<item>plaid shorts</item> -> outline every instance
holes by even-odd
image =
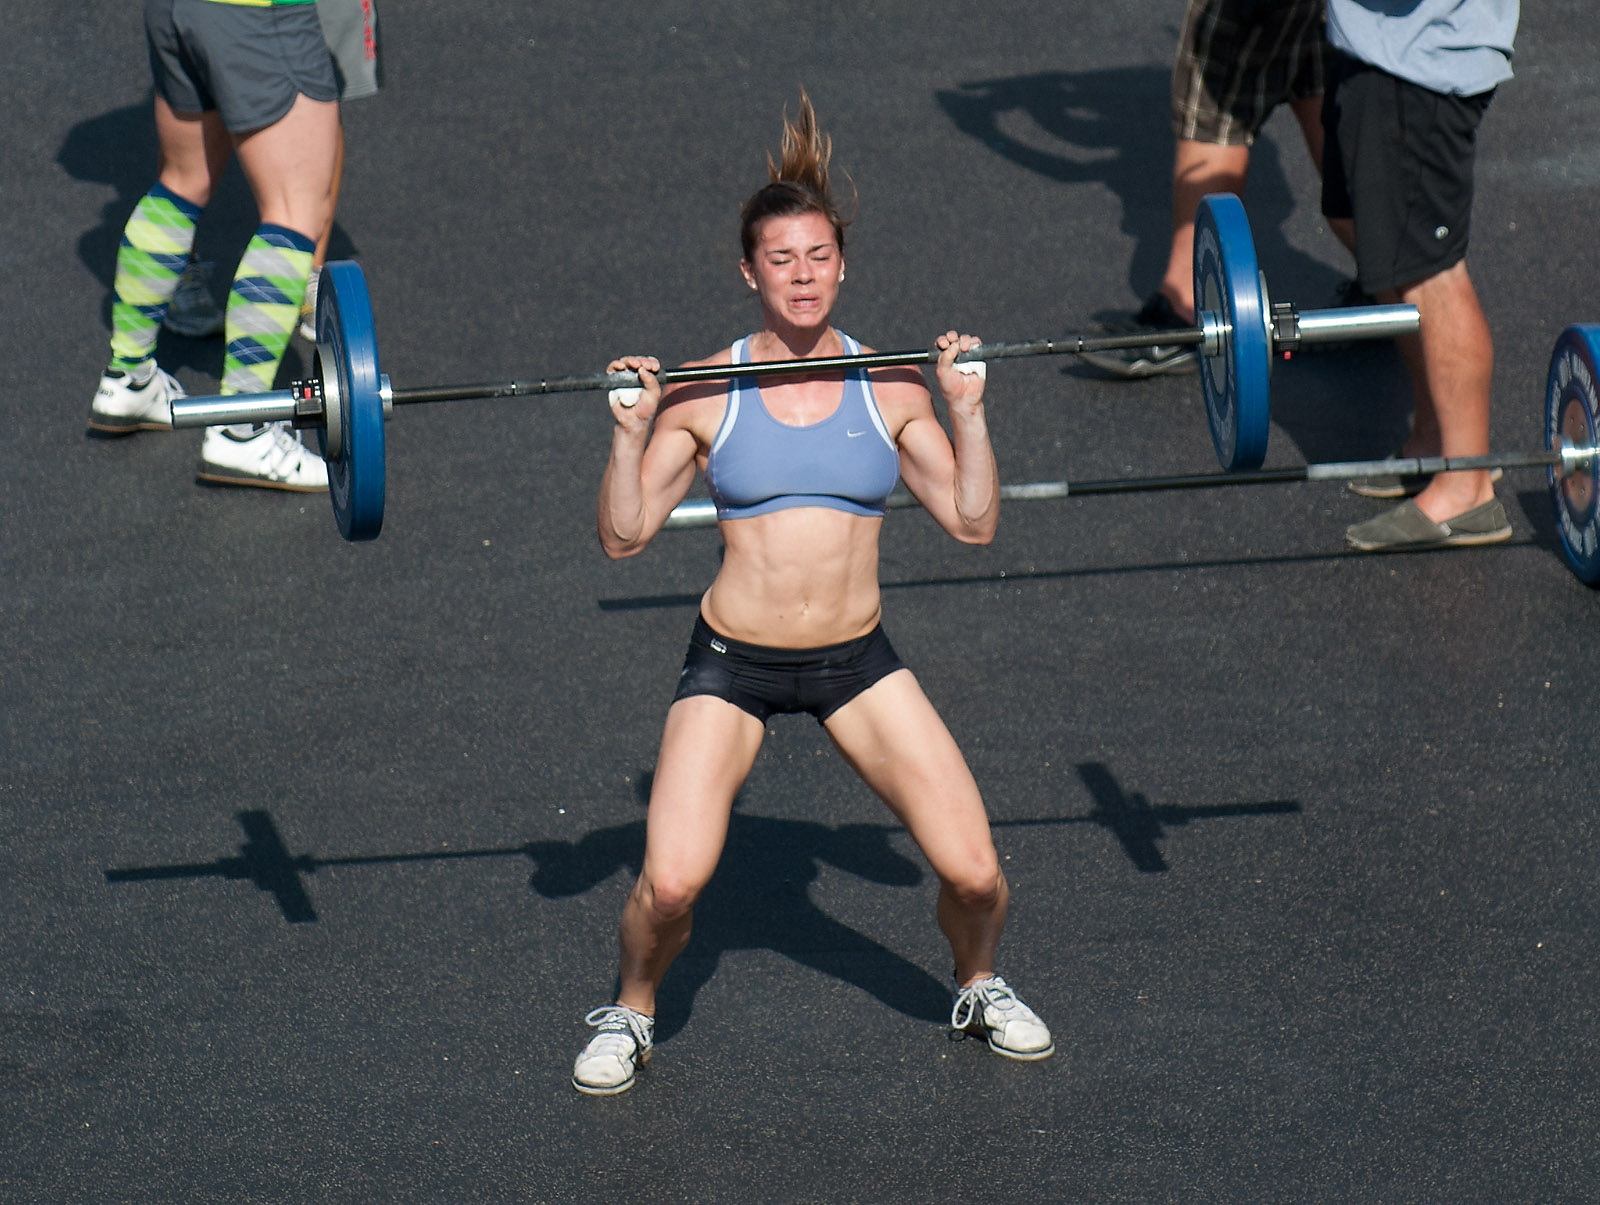
[[[1174,134],[1178,139],[1229,146],[1249,146],[1273,110],[1281,103],[1320,96],[1324,90],[1324,0],[1189,0],[1172,75],[1171,104]]]

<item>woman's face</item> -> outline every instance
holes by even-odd
[[[844,264],[832,224],[823,213],[809,212],[796,215],[768,218],[758,228],[755,248],[750,259],[741,260],[741,269],[749,285],[756,290],[768,315],[800,329],[825,325],[834,306],[843,276]]]

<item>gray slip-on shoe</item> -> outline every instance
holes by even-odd
[[[1442,523],[1436,523],[1427,517],[1414,502],[1409,500],[1371,520],[1348,528],[1346,535],[1349,546],[1357,551],[1411,551],[1432,548],[1476,546],[1502,542],[1511,536],[1512,530],[1499,498],[1492,499]]]

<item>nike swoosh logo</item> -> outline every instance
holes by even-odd
[[[866,430],[860,431],[851,431],[847,430],[847,438],[855,438],[867,434]]]

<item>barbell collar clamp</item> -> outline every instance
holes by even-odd
[[[291,422],[296,430],[325,429],[327,425],[327,413],[323,393],[323,384],[319,378],[292,380],[289,391],[296,399],[295,412]]]
[[[1292,302],[1272,302],[1269,330],[1273,351],[1287,357],[1299,349],[1301,342],[1298,311]]]

